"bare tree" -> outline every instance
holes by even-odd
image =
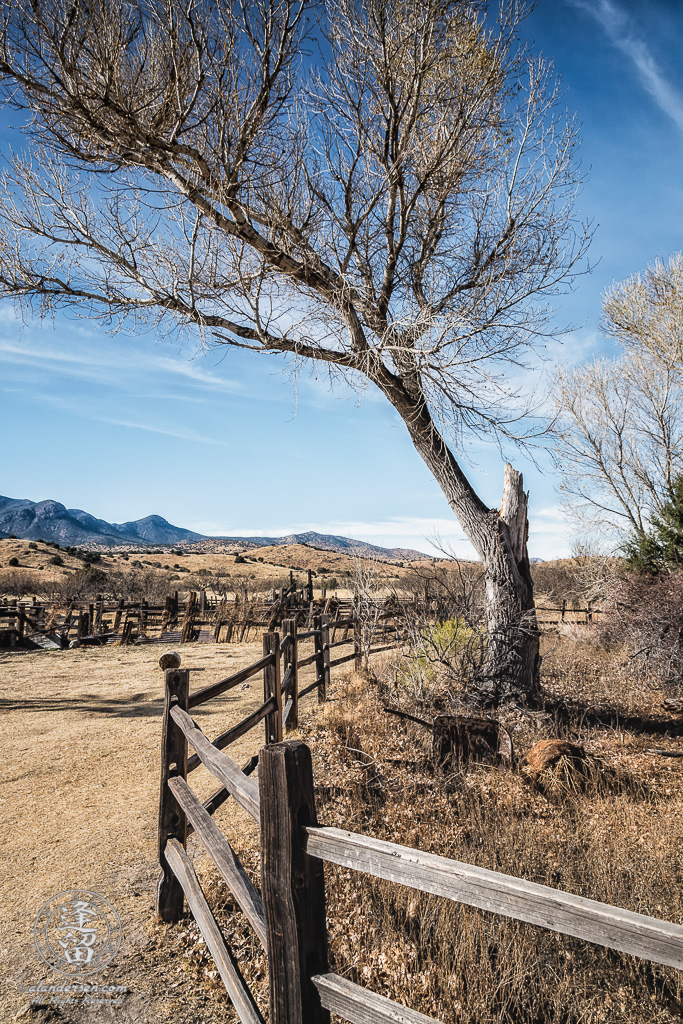
[[[555,378],[555,399],[558,417],[556,458],[564,474],[563,487],[569,509],[585,528],[597,525],[642,536],[663,502],[672,497],[674,480],[683,470],[683,258],[677,253],[666,266],[657,262],[645,272],[609,289],[603,302],[603,330],[624,346],[624,355],[615,359],[598,359],[572,370],[560,370]]]
[[[606,292],[603,304],[603,330],[629,350],[644,350],[664,365],[683,365],[683,252],[673,253],[666,263],[658,259],[648,266],[645,271],[616,284]]]
[[[519,474],[507,470],[502,510],[486,507],[455,458],[471,434],[515,436],[521,414],[509,371],[550,328],[550,296],[575,273],[589,234],[574,224],[573,205],[579,181],[576,125],[561,114],[552,69],[540,58],[531,58],[518,36],[525,3],[503,0],[497,19],[482,2],[457,0],[241,0],[8,0],[0,39],[0,74],[7,101],[23,112],[34,157],[9,160],[0,207],[0,291],[44,312],[68,304],[111,325],[137,323],[198,329],[206,341],[282,356],[294,373],[305,363],[324,366],[358,388],[371,384],[392,403],[483,562],[487,579],[488,657],[480,682],[484,698],[532,700],[538,688],[538,637],[526,545],[526,497]]]
[[[358,619],[360,648],[365,668],[369,666],[370,653],[380,626],[386,600],[389,594],[386,565],[376,558],[363,556],[355,550],[352,555],[352,566],[350,572],[350,584],[353,595],[354,612]]]

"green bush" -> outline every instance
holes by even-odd
[[[403,660],[396,674],[396,684],[398,688],[411,690],[415,695],[422,695],[436,685],[440,679],[457,677],[461,679],[470,674],[472,667],[480,661],[485,642],[485,630],[470,626],[464,619],[452,618],[424,628],[419,632],[411,654]]]
[[[683,474],[679,474],[673,481],[670,495],[663,503],[657,515],[653,516],[650,530],[633,536],[623,545],[622,550],[627,568],[632,571],[656,575],[661,571],[679,568],[683,563]]]
[[[63,565],[63,559],[60,554],[56,554],[51,556],[48,561],[50,565],[55,565],[59,566]]]
[[[461,652],[479,638],[480,633],[461,619],[454,618],[438,623],[426,632],[424,639],[432,644],[437,652],[445,656]]]
[[[13,557],[11,558],[10,558],[8,563],[10,567],[15,567],[19,566],[19,562],[18,558],[14,557]]]

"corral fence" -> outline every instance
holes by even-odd
[[[683,970],[683,927],[511,876],[317,822],[311,752],[301,740],[282,741],[284,732],[297,726],[300,699],[315,690],[324,701],[331,667],[361,657],[356,636],[352,655],[329,661],[329,623],[317,616],[312,631],[298,632],[295,618],[284,623],[282,636],[270,632],[263,637],[263,659],[225,679],[190,694],[188,671],[177,666],[166,671],[163,727],[158,847],[161,872],[157,893],[157,913],[168,924],[181,919],[186,899],[242,1024],[264,1024],[263,1017],[209,905],[186,849],[186,838],[193,832],[210,856],[268,955],[270,1024],[328,1024],[331,1011],[353,1024],[427,1024],[431,1019],[329,971],[324,874],[324,861],[389,881]],[[212,741],[204,733],[188,712],[262,671],[265,701],[258,710]],[[230,797],[260,825],[261,893],[256,890],[237,854],[211,816]],[[260,723],[265,720],[265,746],[241,768],[224,751],[225,747]],[[186,777],[201,764],[220,782],[220,788],[204,803],[190,789]],[[315,661],[315,682],[298,690],[298,669]],[[299,658],[298,645],[307,639],[315,639],[314,658]],[[188,743],[196,752],[188,758]]]
[[[605,612],[594,605],[592,601],[588,600],[584,607],[576,607],[573,603],[563,599],[558,606],[536,606],[537,621],[539,626],[569,625],[588,626],[600,621]]]
[[[273,591],[268,601],[238,594],[233,598],[221,597],[204,590],[190,591],[182,599],[178,591],[169,594],[162,605],[145,601],[107,601],[100,595],[93,601],[75,601],[63,607],[49,601],[0,599],[0,648],[31,647],[55,649],[84,645],[106,645],[250,642],[264,632],[279,628],[288,618],[296,618],[298,625],[311,629],[314,614],[324,614],[334,618],[350,617],[357,613],[359,600],[330,595],[323,589],[321,595],[315,597],[312,571],[308,570],[306,583],[298,582],[291,571],[289,585]],[[540,628],[568,624],[588,626],[600,620],[604,612],[588,601],[584,607],[576,607],[563,599],[557,607],[537,607],[537,620]],[[392,614],[396,623],[409,617],[439,621],[439,604],[427,596],[425,601],[386,599],[379,619],[387,620]]]
[[[307,583],[300,585],[290,572],[290,586],[278,588],[267,601],[237,595],[232,599],[216,596],[204,591],[189,591],[183,600],[177,591],[167,596],[164,604],[153,604],[143,600],[133,602],[104,600],[100,595],[94,601],[70,603],[66,608],[33,598],[29,601],[0,600],[0,647],[26,646],[56,649],[84,645],[105,645],[249,642],[263,633],[280,627],[283,621],[296,617],[298,625],[311,629],[314,616],[320,613],[336,619],[354,617],[355,604],[353,599],[329,595],[324,588],[320,596],[314,597],[312,574],[309,569]],[[396,608],[386,607],[378,617],[378,622],[385,622],[393,616],[396,620]]]

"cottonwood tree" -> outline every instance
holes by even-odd
[[[663,505],[674,497],[677,476],[683,472],[683,258],[677,253],[665,264],[657,262],[640,274],[612,287],[604,296],[602,328],[625,349],[620,358],[602,358],[572,369],[560,369],[555,380],[555,399],[558,415],[556,456],[564,477],[562,486],[568,506],[585,529],[600,526],[638,538],[645,537],[652,518],[661,512]]]
[[[576,272],[588,235],[573,219],[578,182],[576,125],[562,113],[552,69],[519,40],[525,4],[504,0],[499,11],[477,0],[330,0],[329,4],[275,0],[8,0],[0,42],[0,71],[5,97],[22,115],[33,156],[9,159],[1,207],[0,290],[43,312],[68,304],[111,325],[138,324],[197,329],[205,341],[284,357],[295,372],[307,361],[344,377],[353,386],[373,385],[394,407],[486,567],[488,655],[479,690],[487,699],[533,699],[538,687],[538,638],[527,552],[527,499],[520,474],[507,467],[501,510],[489,508],[478,496],[459,463],[471,435],[512,436],[518,425],[510,372],[549,329],[549,297]]]

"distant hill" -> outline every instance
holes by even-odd
[[[84,546],[91,544],[114,546],[137,544],[167,544],[190,543],[202,540],[202,535],[174,526],[161,517],[153,515],[139,520],[122,524],[115,524],[96,518],[83,510],[67,508],[60,503],[52,500],[34,502],[27,499],[16,499],[0,496],[0,535],[7,536],[11,534],[23,539],[54,541],[63,546],[75,545]]]
[[[209,537],[172,525],[161,516],[151,515],[139,520],[119,524],[107,522],[79,509],[68,509],[59,502],[48,500],[37,502],[0,496],[0,536],[13,535],[22,539],[53,541],[63,546],[71,545],[85,547],[92,545],[114,546],[137,545],[185,545],[208,541],[218,541],[258,547],[302,544],[318,549],[398,561],[426,558],[425,554],[416,550],[399,548],[387,548],[340,536],[318,534],[312,531],[280,537]]]
[[[261,546],[280,546],[296,544],[300,544],[319,549],[339,552],[345,554],[358,554],[364,557],[375,557],[396,560],[407,560],[424,559],[428,556],[424,553],[413,549],[393,548],[385,548],[362,541],[335,535],[325,535],[311,531],[298,534],[292,534],[281,537],[263,537],[221,538],[230,541],[241,541]]]

